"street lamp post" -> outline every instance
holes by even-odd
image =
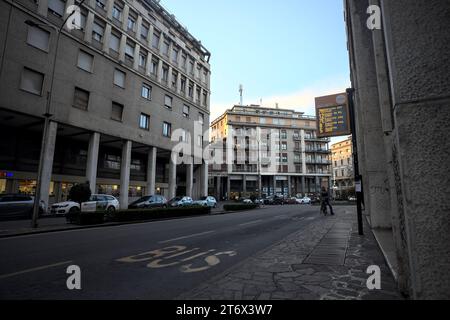
[[[29,20],[25,21],[26,24],[33,27],[50,27],[54,29],[57,34],[57,38],[55,48],[55,53],[53,58],[51,79],[49,91],[47,93],[46,109],[44,115],[44,126],[41,144],[40,156],[39,161],[38,169],[38,173],[36,181],[36,189],[35,193],[31,228],[38,228],[38,218],[40,206],[40,198],[42,186],[42,180],[44,163],[45,151],[47,148],[47,137],[52,115],[51,110],[51,106],[54,82],[56,67],[56,62],[58,53],[60,38],[62,31],[68,20],[72,17],[76,10],[73,10],[67,17],[64,21],[60,28],[47,24],[42,24]],[[78,7],[80,7],[86,0],[82,0]]]

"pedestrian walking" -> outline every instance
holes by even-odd
[[[324,211],[326,215],[327,205],[330,209],[331,215],[334,215],[333,207],[331,206],[329,193],[327,189],[324,187],[322,187],[321,190],[320,199],[321,197],[321,212]]]

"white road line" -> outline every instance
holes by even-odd
[[[172,242],[180,240],[194,237],[208,234],[216,232],[214,231],[206,231],[208,232],[204,232],[181,237],[173,239],[162,241],[158,242],[161,244]]]
[[[21,271],[13,273],[2,275],[0,275],[0,279],[3,279],[27,273],[44,270],[47,269],[63,265],[67,265],[72,263],[74,261],[64,261],[66,262],[62,262],[44,266],[34,268]]]
[[[253,224],[264,221],[262,220],[257,220],[250,222],[241,224],[238,226],[245,226]]]

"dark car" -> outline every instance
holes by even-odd
[[[283,205],[284,203],[284,199],[282,197],[276,196],[270,196],[264,199],[264,204],[267,205]]]
[[[18,194],[5,194],[0,196],[0,220],[26,219],[32,218],[34,205],[34,197],[26,195]],[[46,209],[42,201],[39,210],[39,215],[42,215]]]
[[[166,208],[167,206],[167,200],[164,196],[158,195],[155,195],[151,196],[145,196],[135,201],[129,205],[129,209],[142,209],[161,208]]]

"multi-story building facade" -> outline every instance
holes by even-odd
[[[192,136],[196,124],[207,133],[209,120],[210,53],[169,13],[155,0],[90,0],[86,1],[62,0],[0,0],[0,52],[1,58],[0,81],[0,192],[34,194],[42,139],[44,147],[40,198],[47,204],[65,199],[72,184],[88,181],[93,192],[114,194],[119,197],[122,208],[126,208],[130,198],[157,193],[170,198],[179,193],[198,197],[207,193],[207,166],[201,158],[178,165],[175,160],[178,155],[171,151],[181,138],[172,137],[179,127],[184,140],[194,147],[198,139],[208,141],[208,134],[199,133],[197,137]],[[63,22],[71,13],[74,4],[80,5],[80,16],[63,27]],[[50,120],[43,133],[45,116]]]
[[[350,196],[354,196],[355,194],[354,172],[353,167],[353,156],[352,139],[350,135],[346,140],[336,143],[332,144],[331,148],[332,158],[333,184],[334,198],[339,199],[346,200]]]
[[[254,105],[249,106],[235,106],[211,123],[211,147],[214,160],[210,165],[210,186],[215,186],[209,191],[218,197],[231,199],[241,196],[267,196],[277,194],[288,196],[314,194],[318,192],[321,186],[329,187],[331,183],[331,170],[330,151],[328,147],[329,139],[321,139],[316,137],[316,117],[306,116],[300,112],[276,108],[267,108]]]

